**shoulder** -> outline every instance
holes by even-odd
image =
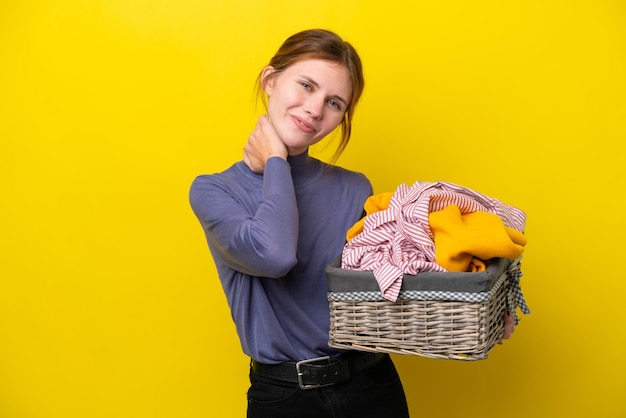
[[[189,192],[191,198],[216,194],[238,194],[239,191],[248,191],[250,185],[255,182],[255,174],[248,170],[243,162],[238,162],[221,172],[210,174],[203,174],[199,175],[192,181]]]
[[[338,166],[326,165],[324,172],[326,176],[330,177],[334,181],[338,182],[341,184],[346,184],[350,185],[354,187],[360,187],[368,189],[372,188],[370,180],[366,176],[366,175],[360,172],[351,170]]]
[[[246,173],[242,168],[243,162],[236,162],[228,168],[220,172],[209,174],[200,174],[191,182],[191,189],[201,188],[214,186],[218,187],[221,185],[235,185],[247,182],[246,178],[254,174],[252,173]]]

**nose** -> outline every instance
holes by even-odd
[[[305,104],[305,111],[311,118],[316,119],[321,118],[325,101],[317,97],[310,97]]]

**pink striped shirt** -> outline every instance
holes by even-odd
[[[438,211],[453,203],[458,206],[462,214],[481,211],[497,214],[507,226],[524,232],[526,216],[523,211],[464,187],[442,181],[432,182],[418,182],[409,188],[405,183],[399,186],[392,197],[387,209],[370,214],[365,218],[363,230],[345,245],[342,255],[342,267],[346,269],[372,271],[385,298],[392,301],[397,300],[404,273],[413,275],[423,271],[447,271],[435,262],[435,248],[428,218],[430,212]]]

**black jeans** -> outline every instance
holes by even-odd
[[[297,385],[269,379],[250,373],[251,386],[248,392],[248,418],[369,418],[409,418],[406,399],[400,378],[391,359],[388,355],[383,361],[354,377],[350,381],[316,389],[303,390]]]

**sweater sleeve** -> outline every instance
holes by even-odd
[[[214,176],[200,176],[193,182],[190,192],[190,203],[204,230],[210,248],[215,258],[230,268],[248,275],[264,277],[283,277],[296,263],[296,253],[298,238],[298,213],[293,183],[288,162],[275,156],[267,161],[262,179],[262,190],[258,198],[258,187],[248,183],[248,178],[241,181],[217,181]]]

